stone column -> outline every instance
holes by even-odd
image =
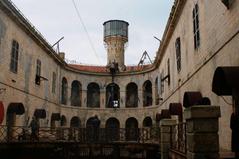
[[[219,158],[219,146],[218,125],[218,119],[220,116],[220,107],[218,106],[205,106],[199,105],[201,106],[193,106],[189,108],[186,108],[184,112],[184,117],[186,120],[186,129],[187,151],[187,159],[192,159],[213,158]]]
[[[170,140],[171,136],[171,126],[176,125],[176,120],[172,119],[162,119],[160,122],[161,139],[160,143],[161,155],[161,159],[168,159],[169,157]]]
[[[86,108],[87,106],[87,89],[83,88],[85,89],[82,89],[82,98],[81,96],[82,100],[81,103],[82,105],[81,106],[82,108]]]
[[[143,92],[141,88],[138,88],[138,99],[139,97],[138,106],[139,108],[143,108]]]

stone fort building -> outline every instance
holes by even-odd
[[[230,119],[232,112],[237,112],[238,100],[238,83],[239,49],[239,1],[235,0],[175,0],[155,59],[152,65],[124,66],[124,46],[128,39],[128,23],[120,20],[112,20],[104,23],[104,40],[107,45],[108,61],[107,66],[91,66],[72,64],[67,63],[64,59],[64,53],[56,53],[47,41],[9,0],[0,0],[0,7],[0,124],[11,126],[22,126],[29,125],[29,120],[33,115],[39,118],[41,127],[85,127],[94,115],[98,116],[101,122],[100,127],[139,127],[158,126],[161,117],[168,112],[169,106],[176,103],[178,108],[199,102],[202,98],[213,105],[220,106],[221,116],[219,122],[219,133],[220,151],[230,151],[231,139]]]

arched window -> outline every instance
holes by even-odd
[[[138,86],[134,83],[132,82],[128,84],[126,88],[126,107],[138,107]]]
[[[144,82],[143,87],[143,106],[147,107],[145,106],[151,106],[152,104],[152,83],[148,80]]]
[[[111,117],[113,118],[109,118],[106,122],[105,129],[106,127],[106,134],[107,140],[114,141],[115,141],[119,140],[120,134],[120,123],[118,119]]]
[[[90,83],[87,87],[87,107],[93,107],[95,108],[100,107],[100,89],[98,84],[96,83]]]
[[[138,122],[137,119],[133,118],[135,117],[131,117],[127,119],[126,122],[126,140],[130,141],[134,141],[138,140],[139,134],[138,126]]]
[[[152,121],[151,117],[145,117],[143,121],[143,127],[152,127]]]
[[[63,77],[62,82],[62,87],[61,100],[61,104],[62,104],[66,105],[67,103],[67,87],[68,89],[67,81],[65,77]]]
[[[114,83],[110,83],[112,84],[107,85],[106,90],[106,107],[108,108],[112,108],[116,107],[119,108],[120,106],[120,89],[118,85]]]
[[[74,118],[73,116],[70,122],[70,127],[73,128],[80,128],[81,124],[79,117],[74,116]]]
[[[74,106],[81,106],[81,86],[80,82],[75,80],[75,81],[72,82],[71,89],[71,105]]]

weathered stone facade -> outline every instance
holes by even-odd
[[[5,117],[2,124],[7,124],[7,114],[9,103],[22,103],[25,109],[24,113],[20,115],[16,115],[15,125],[25,125],[36,109],[45,109],[47,118],[41,119],[41,126],[51,126],[51,113],[59,113],[66,117],[66,126],[70,126],[70,122],[73,117],[78,117],[82,127],[85,127],[87,120],[97,113],[101,121],[101,127],[105,127],[107,120],[112,117],[117,119],[120,123],[120,127],[125,127],[126,120],[133,116],[138,121],[138,127],[143,127],[143,121],[146,117],[150,117],[153,121],[153,125],[156,125],[156,114],[163,109],[167,109],[170,103],[183,103],[183,96],[186,91],[200,91],[204,97],[209,97],[212,104],[220,106],[221,114],[219,121],[219,142],[221,151],[230,150],[231,137],[230,122],[230,117],[233,107],[228,104],[233,102],[231,97],[224,97],[227,103],[221,98],[211,91],[212,85],[213,75],[217,67],[222,66],[239,66],[239,56],[238,52],[239,48],[239,22],[238,18],[239,12],[239,2],[234,0],[229,9],[219,0],[192,0],[188,1],[184,0],[176,0],[171,12],[154,64],[150,67],[140,68],[117,73],[115,79],[115,83],[120,87],[120,108],[106,108],[106,86],[112,82],[110,73],[106,71],[87,71],[75,68],[67,64],[35,30],[7,0],[3,0],[0,4],[0,67],[1,71],[0,76],[0,87],[7,90],[0,92],[0,100],[4,105],[4,111]],[[93,82],[99,85],[99,94],[100,108],[87,107],[87,91],[88,85]],[[132,82],[137,85],[138,93],[138,107],[126,108],[126,92],[127,85]],[[74,80],[79,81],[81,90],[81,106],[71,106],[71,85]],[[9,70],[11,60],[12,44],[12,40],[16,40],[19,44],[18,69],[16,74]],[[198,11],[200,38],[200,44],[195,50],[194,42],[193,11],[197,3]],[[151,81],[152,96],[152,105],[145,107],[143,105],[145,88],[143,86],[146,81]],[[180,38],[181,58],[181,69],[177,72],[177,64],[175,44],[177,38]],[[41,72],[40,85],[35,83],[37,62],[38,58],[41,62]],[[64,77],[67,82],[66,89],[66,104],[61,104],[62,94],[62,80]],[[170,78],[161,81],[169,72]],[[53,82],[54,80],[56,88],[53,92]],[[53,71],[57,78],[53,80]],[[60,126],[60,121],[55,123]],[[159,97],[162,98],[158,103]]]

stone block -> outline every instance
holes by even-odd
[[[218,134],[212,133],[187,133],[187,145],[188,151],[193,152],[218,152],[219,150],[219,141]]]
[[[166,143],[170,143],[171,134],[169,133],[161,133],[161,142]]]
[[[186,129],[188,133],[195,132],[193,133],[202,132],[213,132],[217,133],[218,131],[218,118],[212,118],[208,119],[202,118],[203,119],[199,119],[187,120],[187,129]]]
[[[170,133],[171,131],[171,127],[169,126],[161,126],[160,128],[160,132],[163,133]]]
[[[187,159],[219,159],[219,153],[193,153],[188,151],[187,154]]]
[[[189,119],[202,118],[217,118],[221,116],[220,109],[220,107],[218,106],[196,105],[198,106],[193,106],[185,109],[184,112],[184,117],[187,121]]]
[[[169,154],[170,144],[171,143],[161,143],[160,148],[161,152],[168,152]]]
[[[160,126],[171,126],[176,124],[178,122],[176,120],[172,119],[162,119],[160,122]]]

